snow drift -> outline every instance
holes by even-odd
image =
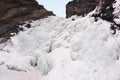
[[[111,27],[111,23],[100,19],[96,22],[95,21],[94,17],[90,17],[90,14],[85,17],[80,17],[74,16],[68,19],[53,16],[43,19],[35,21],[34,22],[33,20],[31,24],[32,28],[28,29],[23,26],[19,26],[24,28],[24,29],[23,33],[22,31],[18,34],[11,38],[8,42],[1,44],[0,45],[0,80],[14,80],[12,79],[19,80],[119,80],[120,78],[120,59],[119,61],[120,53],[120,31],[118,30],[117,29],[116,34],[112,34],[113,32],[110,27]],[[116,21],[119,22],[119,20]]]

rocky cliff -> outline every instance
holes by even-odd
[[[87,14],[96,8],[96,7],[99,3],[99,0],[72,0],[74,1],[70,1],[66,6],[66,16],[67,18],[73,16],[71,15],[76,15],[81,16],[79,15],[85,16],[83,15]]]
[[[38,4],[36,1],[37,0],[0,0],[0,38],[3,37],[9,37],[10,33],[12,32],[16,32],[17,29],[18,31],[18,26],[15,26],[15,24],[19,24],[17,23],[30,20],[34,20],[44,18],[48,16],[54,15],[53,12],[49,11],[46,10],[43,6]]]
[[[100,17],[107,20],[109,20],[114,16],[112,15],[113,9],[112,4],[116,1],[114,0],[72,0],[74,1],[70,1],[66,6],[66,14],[67,16],[65,17],[72,17],[70,16],[75,15],[82,16],[80,15],[85,16],[83,15],[87,14],[92,11],[96,8],[98,8],[98,10],[96,10],[100,12],[96,12],[100,15],[99,16],[102,14],[104,14]]]

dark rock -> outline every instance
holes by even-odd
[[[31,24],[26,24],[27,29],[28,28],[31,28]]]
[[[87,14],[92,11],[96,8],[99,8],[95,10],[99,12],[95,12],[98,14],[93,14],[93,16],[97,17],[98,16],[105,20],[110,21],[113,19],[113,14],[112,14],[114,10],[113,6],[111,5],[116,1],[114,0],[74,0],[70,2],[66,5],[66,17],[71,17],[72,15],[85,16],[83,15]]]
[[[96,10],[96,13],[92,15],[96,18],[99,17],[104,20],[111,22],[113,22],[114,15],[113,14],[114,9],[112,5],[115,1],[116,0],[100,0],[99,4]]]
[[[86,13],[87,14],[96,8],[96,7],[99,3],[99,0],[72,0],[74,1],[70,1],[66,6],[66,16],[67,18],[72,16],[75,15],[81,16],[82,15],[83,17]]]
[[[74,19],[73,17],[72,21],[76,20]]]
[[[10,37],[10,33],[17,32],[18,32],[19,29],[18,24],[21,25],[20,22],[22,22],[30,20],[35,20],[47,17],[48,16],[54,15],[53,12],[49,11],[46,10],[43,6],[38,4],[36,1],[37,0],[0,0],[0,38],[6,37]],[[29,25],[28,27],[30,27]]]

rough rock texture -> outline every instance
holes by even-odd
[[[92,16],[103,18],[101,19],[106,20],[112,22],[113,22],[114,15],[113,14],[114,9],[112,4],[116,1],[114,0],[100,0],[99,3],[98,8],[97,6],[96,13]]]
[[[73,15],[78,15],[79,16],[80,15],[85,16],[83,15],[87,14],[92,11],[97,7],[100,9],[98,9],[99,13],[98,11],[99,15],[104,14],[100,17],[107,20],[110,20],[113,16],[112,11],[113,13],[114,8],[113,10],[112,4],[116,1],[114,0],[74,0],[70,2],[66,5],[66,14],[67,16],[65,17],[71,17]]]
[[[35,0],[0,0],[0,38],[3,37],[9,37],[9,34],[13,32],[17,32],[16,31],[18,28],[19,27],[14,25],[17,24],[20,22],[26,21],[29,20],[34,20],[44,18],[51,15],[54,15],[53,12],[49,11],[46,10],[43,6],[38,4]]]
[[[83,16],[88,13],[95,9],[98,4],[99,4],[99,0],[72,0],[74,1],[70,1],[66,6],[66,16],[67,18],[72,16],[73,15],[78,15],[78,16],[82,15]]]

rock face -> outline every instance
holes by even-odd
[[[72,15],[76,15],[81,16],[79,15],[85,16],[83,15],[87,14],[92,11],[97,7],[99,7],[99,12],[97,13],[102,14],[104,15],[100,17],[104,18],[108,19],[107,20],[111,18],[112,18],[113,14],[112,16],[113,9],[112,5],[115,0],[74,0],[70,2],[66,5],[66,14],[67,16],[65,17],[71,17]]]
[[[98,4],[99,4],[99,0],[72,0],[74,1],[70,1],[66,6],[66,16],[67,18],[72,16],[73,15],[78,15],[78,16],[82,15],[82,16],[90,12],[95,9]]]
[[[53,12],[49,11],[46,10],[43,6],[38,4],[35,0],[0,0],[0,38],[2,37],[8,37],[8,35],[6,36],[6,34],[9,34],[12,32],[16,31],[17,30],[17,26],[12,26],[14,23],[14,25],[19,23],[20,22],[26,21],[29,20],[34,20],[44,18],[48,16],[54,15]]]
[[[107,20],[108,21],[113,22],[114,15],[113,14],[114,9],[112,4],[116,1],[114,0],[100,0],[99,2],[98,9],[96,11],[95,17],[99,17],[103,19],[103,20]]]

